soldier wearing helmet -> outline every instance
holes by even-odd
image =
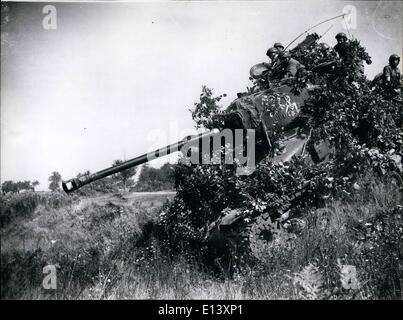
[[[400,62],[400,57],[396,54],[392,54],[389,58],[389,63],[388,65],[384,67],[382,77],[383,82],[385,86],[391,89],[395,89],[399,87],[400,85],[401,78],[401,74],[399,69],[398,66]]]
[[[272,61],[272,62],[276,59],[278,52],[278,50],[276,48],[272,47],[268,49],[266,54]]]
[[[277,70],[278,60],[278,51],[276,48],[272,47],[268,49],[266,54],[271,60],[269,71],[264,75],[266,83],[270,83],[270,81],[273,77],[273,73],[276,68]]]
[[[355,50],[352,46],[353,43],[349,41],[345,33],[340,32],[335,37],[338,43],[333,47],[344,64],[351,66],[354,70],[355,76],[360,77],[364,76],[364,68],[363,59],[368,64],[372,63],[371,57],[365,52],[365,48],[360,47],[363,50]]]
[[[339,55],[339,57],[343,59],[347,52],[348,43],[348,39],[346,35],[347,34],[340,32],[342,33],[338,33],[335,37],[337,41],[337,43],[334,48],[334,49]]]
[[[279,42],[277,42],[272,46],[279,51],[279,52],[284,50],[284,46]]]
[[[296,76],[298,70],[302,68],[305,68],[305,66],[295,59],[291,57],[289,53],[285,51],[281,51],[278,56],[280,66],[281,70],[280,74],[280,78],[285,79]]]
[[[341,32],[339,33],[338,33],[335,37],[338,42],[339,43],[346,42],[348,38],[347,37],[345,33]]]

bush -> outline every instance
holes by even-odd
[[[13,220],[20,217],[25,217],[31,215],[35,210],[40,202],[41,197],[37,193],[31,192],[23,192],[25,193],[15,194],[0,195],[0,201],[1,211],[0,222],[1,228],[8,224]]]
[[[155,191],[172,190],[174,187],[174,175],[175,165],[167,163],[160,168],[153,168],[146,165],[142,167],[140,175],[138,180],[135,186],[130,189],[130,191],[144,192],[151,191]]]
[[[47,210],[60,208],[71,204],[79,198],[69,196],[59,192],[53,192],[39,193],[30,191],[22,193],[12,194],[0,195],[0,204],[1,208],[0,223],[1,228],[3,228],[14,220],[20,218],[24,218],[32,215],[38,207],[40,205],[44,206]]]

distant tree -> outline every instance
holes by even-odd
[[[52,191],[58,191],[60,190],[60,186],[62,179],[62,178],[61,174],[55,171],[54,171],[48,179],[49,183],[50,181],[49,188]]]
[[[77,174],[77,178],[84,177],[86,177],[90,175],[92,173],[88,170],[83,173],[79,173]]]
[[[124,189],[126,190],[127,187],[132,185],[135,183],[134,182],[132,178],[136,173],[137,169],[136,167],[132,167],[132,168],[127,169],[120,172],[114,175],[114,178],[119,181],[122,182]],[[113,166],[117,166],[124,162],[121,160],[115,160],[112,165]]]
[[[32,183],[32,187],[33,191],[35,191],[35,187],[39,185],[40,184],[38,180],[34,180]]]
[[[3,182],[3,183],[1,187],[4,194],[11,192],[12,193],[18,193],[23,190],[29,191],[34,190],[34,186],[39,185],[39,183],[37,180],[33,182],[27,180],[23,181],[18,181],[14,182],[10,180]]]
[[[4,181],[2,185],[1,184],[2,190],[2,191],[4,194],[9,193],[14,193],[18,192],[18,189],[17,184],[10,180],[6,181]]]
[[[26,180],[27,181],[20,181],[16,182],[17,184],[18,192],[22,190],[27,190],[25,191],[32,190],[33,190],[33,188],[31,184],[31,182]]]
[[[165,163],[161,168],[156,168],[150,167],[147,163],[143,166],[136,186],[131,190],[138,191],[154,191],[169,190],[174,188],[175,179],[174,178],[174,173],[175,165],[169,163]]]

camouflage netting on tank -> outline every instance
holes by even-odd
[[[194,166],[179,165],[175,173],[177,194],[173,202],[160,217],[158,236],[164,247],[172,253],[186,252],[201,257],[208,255],[209,232],[230,212],[237,212],[236,226],[242,228],[247,245],[241,246],[237,253],[238,262],[256,252],[260,241],[268,242],[273,239],[272,225],[289,225],[292,234],[297,234],[297,230],[303,226],[296,220],[310,210],[324,204],[327,199],[343,197],[353,193],[358,180],[364,174],[382,176],[390,172],[397,172],[403,151],[401,95],[391,97],[371,88],[370,80],[356,72],[362,60],[369,57],[358,41],[351,41],[351,47],[343,61],[335,59],[333,50],[315,42],[305,47],[305,51],[296,50],[291,53],[304,64],[307,69],[288,81],[284,87],[300,109],[298,113],[288,117],[279,127],[286,127],[289,119],[300,118],[299,127],[311,133],[311,146],[325,138],[333,149],[333,154],[327,162],[308,163],[301,157],[295,157],[286,163],[275,163],[268,158],[257,165],[254,173],[249,176],[236,176],[236,165]],[[234,101],[227,110],[239,114],[245,128],[256,128],[261,123],[265,113],[278,112],[283,92],[278,87],[262,88],[255,82],[249,93]],[[223,111],[217,104],[221,97],[214,98],[211,90],[204,87],[200,103],[196,103],[192,113],[197,125],[209,128],[224,124],[215,117]],[[318,72],[313,71],[318,64],[329,63],[326,57],[332,62]],[[263,238],[248,237],[252,234],[263,234]],[[316,85],[316,89],[308,91],[310,84]]]

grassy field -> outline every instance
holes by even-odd
[[[124,194],[120,193],[70,199],[59,196],[61,204],[52,204],[42,199],[32,213],[21,217],[17,217],[13,223],[2,229],[1,245],[3,253],[16,249],[26,251],[31,251],[39,249],[46,250],[60,242],[69,247],[75,248],[82,241],[89,241],[88,228],[90,223],[92,228],[96,227],[98,223],[102,224],[104,220],[109,221],[115,220],[113,227],[118,227],[124,224],[133,227],[136,232],[140,232],[140,226],[143,222],[156,217],[158,210],[166,201],[174,196],[175,192],[136,192]],[[21,203],[35,196],[29,193],[14,196],[21,198]],[[54,197],[50,192],[38,197],[47,198]],[[29,211],[29,207],[22,210]]]
[[[307,212],[303,220],[304,227],[297,236],[279,228],[274,241],[260,244],[259,262],[238,270],[232,278],[216,279],[197,261],[184,256],[170,258],[163,255],[157,241],[151,238],[140,245],[142,231],[147,222],[156,218],[165,202],[174,197],[174,192],[125,193],[102,195],[94,197],[69,197],[62,194],[39,193],[26,193],[2,197],[1,260],[1,294],[4,299],[279,299],[400,299],[401,217],[401,196],[398,189],[392,185],[369,181],[357,193],[344,200],[331,200],[324,208]],[[57,272],[57,290],[46,290],[42,287],[43,267],[50,264],[55,265]]]

